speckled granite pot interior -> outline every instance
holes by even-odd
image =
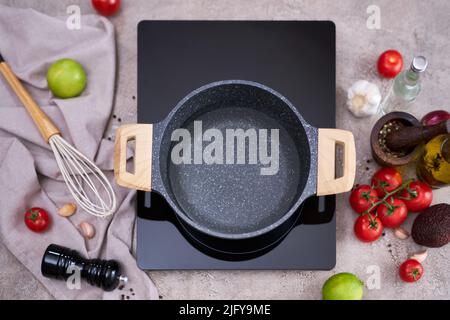
[[[235,80],[228,80],[208,84],[192,92],[183,99],[162,122],[153,125],[153,150],[152,189],[165,197],[174,210],[182,223],[211,236],[227,239],[242,239],[259,236],[273,230],[287,221],[304,200],[316,193],[317,149],[317,129],[309,125],[287,99],[273,89],[251,81]],[[247,164],[175,164],[170,160],[171,149],[175,146],[170,137],[174,129],[186,127],[192,134],[194,121],[202,121],[203,131],[212,128],[225,132],[225,129],[265,129],[279,129],[279,171],[273,175],[260,175],[261,165]]]

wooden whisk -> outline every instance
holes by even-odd
[[[37,104],[23,86],[0,54],[0,71],[23,104],[33,120],[45,141],[51,146],[62,175],[67,186],[72,195],[81,208],[93,215],[103,217],[113,214],[116,209],[116,197],[111,185],[105,175],[96,165],[80,152],[62,138],[60,131],[50,119]]]

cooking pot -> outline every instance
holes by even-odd
[[[272,89],[256,82],[240,80],[226,80],[208,84],[191,92],[177,104],[163,121],[153,124],[133,124],[120,126],[116,133],[115,156],[115,178],[118,185],[139,190],[156,192],[163,196],[174,211],[181,223],[195,232],[218,238],[235,240],[259,237],[280,227],[288,221],[305,199],[313,195],[327,195],[349,191],[354,183],[356,160],[354,137],[351,132],[338,129],[318,129],[308,124],[293,105],[283,95]],[[127,170],[127,146],[130,139],[135,141],[133,170]],[[342,176],[336,177],[336,145],[342,147]]]

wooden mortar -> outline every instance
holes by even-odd
[[[383,166],[401,166],[410,162],[414,159],[415,149],[414,147],[405,150],[395,151],[389,149],[386,145],[386,135],[394,130],[398,130],[404,127],[420,126],[420,122],[411,114],[404,112],[391,112],[380,118],[375,124],[372,130],[370,138],[371,148],[373,157],[377,163]]]

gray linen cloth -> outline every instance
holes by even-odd
[[[12,253],[42,282],[56,299],[118,299],[128,296],[132,299],[158,299],[156,288],[146,274],[138,268],[131,251],[132,238],[135,218],[134,205],[134,192],[119,187],[113,183],[118,199],[118,209],[114,216],[103,219],[91,216],[79,208],[76,214],[67,219],[57,215],[57,208],[73,201],[63,181],[51,150],[43,140],[28,114],[2,76],[0,76],[0,229],[1,239]],[[38,103],[62,131],[62,136],[97,164],[112,181],[113,143],[102,138],[113,106],[116,65],[114,30],[112,24],[105,18],[94,15],[82,16],[80,30],[69,30],[66,26],[66,17],[58,18],[50,17],[30,9],[17,9],[0,5],[0,51],[4,58]],[[42,255],[50,242],[76,249],[85,257],[115,259],[120,262],[124,273],[129,279],[128,284],[121,290],[105,292],[82,281],[80,289],[68,289],[66,282],[45,278],[41,274],[40,267]],[[65,100],[52,97],[47,87],[46,72],[51,63],[61,58],[73,58],[84,66],[88,76],[88,86],[80,97]],[[46,232],[40,234],[30,231],[24,223],[24,211],[35,206],[48,210],[52,220],[50,227]],[[96,236],[90,240],[84,240],[77,227],[81,221],[88,221],[96,227]]]

